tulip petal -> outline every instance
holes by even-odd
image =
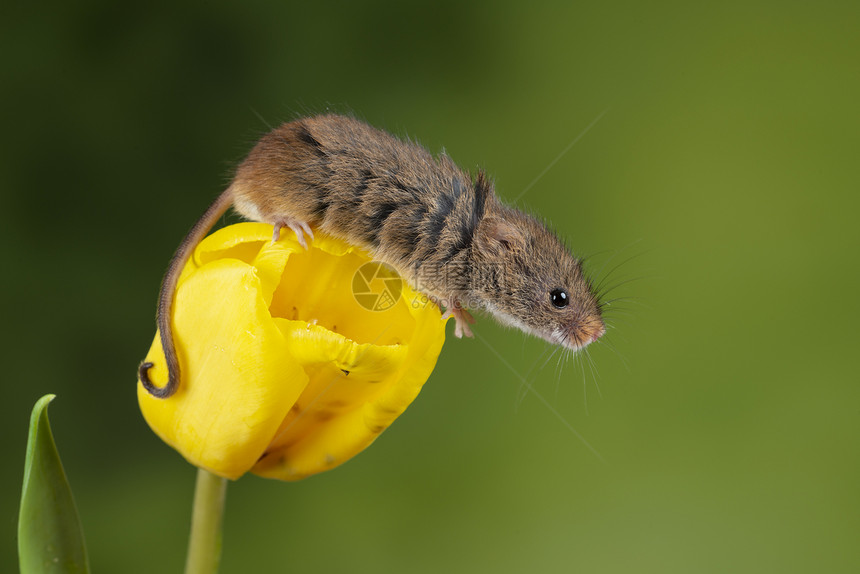
[[[289,347],[310,378],[310,382],[286,418],[268,450],[272,451],[295,443],[297,438],[315,431],[315,427],[326,424],[332,419],[360,408],[364,404],[378,396],[393,382],[407,356],[408,347],[402,345],[380,346],[368,344],[360,344],[318,326],[308,327],[304,322],[275,319],[276,324],[281,328]]]
[[[263,453],[292,405],[306,386],[308,377],[285,347],[283,335],[271,320],[259,278],[253,267],[234,259],[223,259],[209,263],[189,275],[177,290],[174,320],[174,334],[180,359],[182,378],[177,394],[167,399],[155,399],[138,384],[138,397],[144,417],[157,434],[193,464],[227,478],[236,479],[250,468]],[[156,363],[151,373],[156,384],[166,379],[163,354],[158,333],[146,360]]]
[[[444,342],[444,324],[437,306],[430,304],[412,307],[406,303],[414,294],[406,287],[401,303],[411,321],[390,324],[392,330],[402,336],[404,330],[409,332],[408,344],[384,345],[360,344],[317,326],[311,326],[299,321],[274,320],[284,333],[296,357],[310,377],[310,383],[293,408],[265,456],[252,470],[257,475],[284,480],[297,480],[341,464],[371,444],[408,406],[416,397],[433,369]]]
[[[288,234],[284,233],[278,242],[272,242],[272,226],[259,223],[242,223],[224,228],[204,239],[195,251],[193,259],[194,269],[213,261],[233,258],[244,262],[254,267],[261,280],[264,301],[269,305],[274,290],[280,282],[287,261],[291,254],[297,251],[304,251],[297,241],[290,239]]]

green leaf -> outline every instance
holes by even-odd
[[[18,542],[20,573],[25,574],[62,573],[88,573],[89,569],[82,529],[73,498],[50,428],[46,407],[56,396],[49,394],[41,398],[35,405],[31,416],[18,528]]]

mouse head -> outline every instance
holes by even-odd
[[[473,269],[472,294],[477,300],[478,305],[491,313],[501,322],[574,350],[580,349],[599,338],[605,331],[600,305],[578,261],[554,234],[534,218],[508,207],[484,217],[476,229],[473,245]]]

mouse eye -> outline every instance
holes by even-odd
[[[560,309],[566,307],[569,303],[569,296],[567,292],[563,289],[556,289],[550,292],[550,298],[552,303],[555,307]]]

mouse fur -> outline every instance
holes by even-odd
[[[356,119],[339,115],[323,115],[299,119],[282,125],[262,137],[239,166],[231,184],[201,218],[180,246],[167,272],[159,302],[158,321],[170,377],[165,387],[156,387],[148,378],[149,363],[142,364],[138,372],[145,388],[155,396],[171,396],[179,382],[179,368],[169,323],[177,277],[190,253],[230,204],[245,218],[273,224],[275,239],[284,225],[293,229],[302,245],[315,229],[367,249],[377,261],[389,264],[416,289],[447,309],[444,318],[455,316],[455,335],[471,335],[468,324],[473,321],[466,308],[484,310],[501,322],[570,349],[580,349],[604,334],[600,304],[578,261],[545,223],[498,200],[491,182],[482,171],[473,176],[457,167],[444,152],[435,157],[419,144],[399,139]]]

